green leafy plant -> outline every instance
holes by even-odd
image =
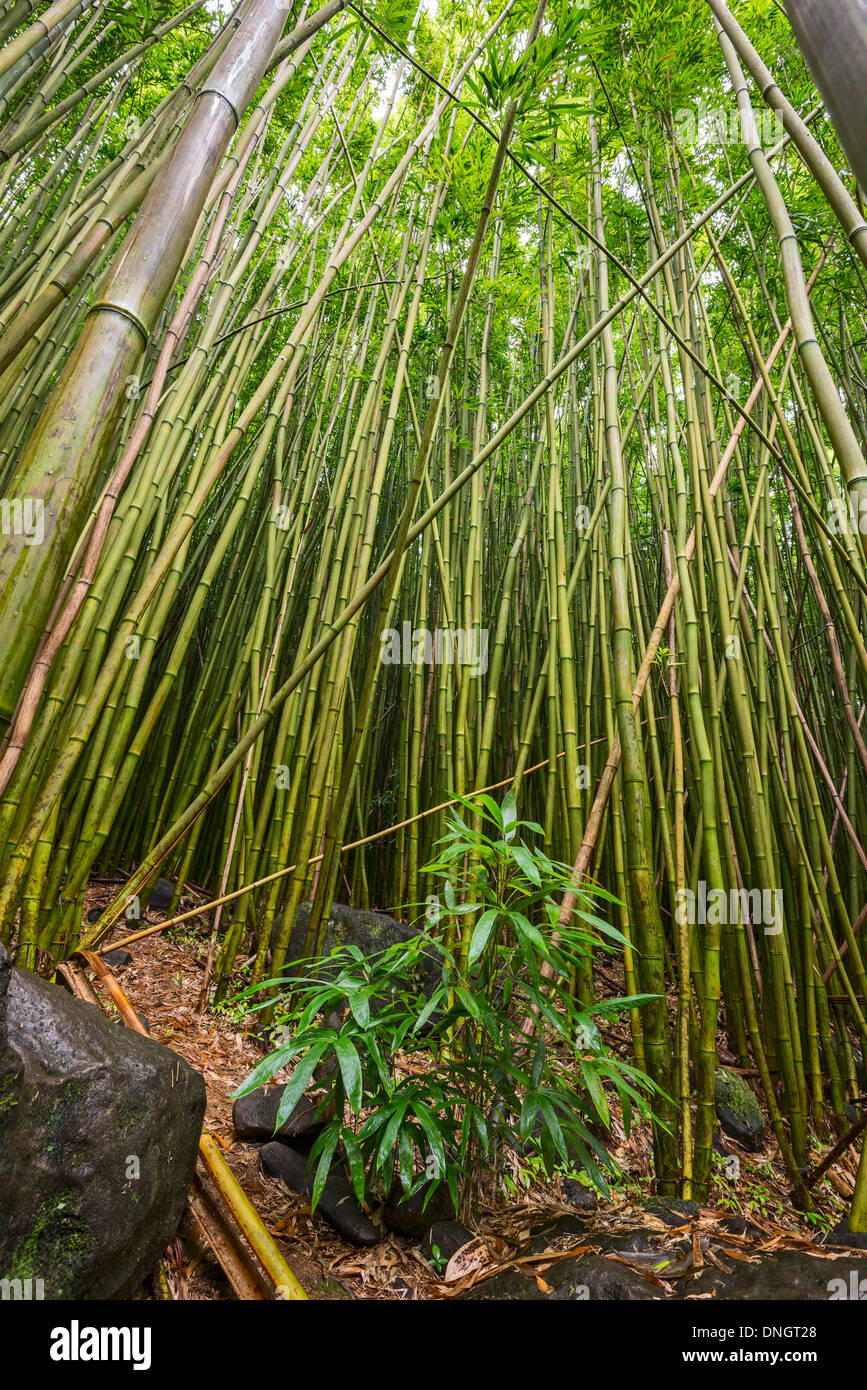
[[[456,1207],[470,1215],[483,1178],[505,1143],[539,1161],[548,1176],[560,1165],[584,1173],[606,1195],[606,1175],[619,1171],[592,1128],[610,1123],[610,1095],[617,1094],[627,1132],[634,1110],[649,1117],[653,1085],[644,1073],[607,1051],[597,1020],[646,1003],[650,995],[604,1000],[585,1010],[573,998],[570,984],[575,966],[593,949],[617,950],[625,938],[593,910],[604,891],[582,889],[569,926],[558,925],[559,897],[569,886],[569,871],[521,839],[519,832],[538,833],[540,826],[518,820],[511,794],[500,807],[488,796],[463,804],[471,813],[466,819],[452,810],[438,857],[425,871],[441,881],[442,898],[433,898],[436,927],[368,958],[355,946],[345,946],[283,982],[292,995],[283,1013],[292,1035],[256,1067],[236,1094],[243,1095],[295,1063],[278,1110],[277,1127],[290,1115],[318,1069],[331,1058],[336,1065],[322,1087],[322,1113],[331,1117],[310,1151],[316,1170],[311,1203],[315,1208],[338,1148],[346,1159],[355,1193],[363,1201],[372,1186],[391,1192],[396,1177],[406,1197],[426,1187],[425,1201],[445,1181]],[[346,1012],[339,1026],[320,1021],[337,1008]],[[239,998],[247,999],[274,981],[247,989]]]

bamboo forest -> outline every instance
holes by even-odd
[[[862,0],[256,0],[0,0],[0,1295],[17,1303],[135,1300],[138,1324],[178,1301],[632,1301],[681,1309],[676,1354],[737,1320],[720,1303],[867,1300],[867,10]],[[150,1329],[100,1327],[96,1308],[51,1332],[50,1361],[122,1360],[150,1368]],[[816,1359],[775,1314],[726,1359]]]

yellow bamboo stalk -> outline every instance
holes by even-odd
[[[307,1295],[286,1262],[252,1204],[246,1196],[223,1158],[215,1141],[207,1131],[203,1131],[199,1145],[200,1153],[215,1183],[250,1244],[282,1297],[288,1300],[307,1300]]]

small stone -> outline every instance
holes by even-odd
[[[327,1179],[315,1212],[321,1215],[344,1236],[353,1243],[364,1246],[371,1246],[379,1242],[382,1234],[362,1210],[348,1182],[338,1170],[332,1170]],[[307,1158],[285,1143],[273,1141],[261,1147],[260,1154],[263,1167],[270,1176],[278,1177],[294,1190],[308,1197],[312,1192],[316,1165],[307,1177]]]
[[[235,1101],[232,1110],[233,1126],[237,1138],[246,1140],[283,1138],[287,1139],[321,1130],[325,1123],[325,1118],[315,1118],[319,1102],[308,1096],[302,1096],[291,1114],[281,1125],[279,1131],[275,1131],[279,1104],[285,1090],[285,1085],[261,1086]]]
[[[428,1230],[422,1243],[421,1252],[424,1258],[430,1263],[437,1261],[442,1270],[455,1253],[474,1238],[471,1232],[461,1223],[453,1220],[440,1220],[433,1223]]]
[[[754,1092],[739,1075],[727,1068],[717,1068],[714,1077],[714,1095],[716,1114],[723,1131],[747,1149],[758,1152],[764,1141],[764,1123],[761,1110]]]
[[[116,970],[124,967],[130,964],[133,959],[131,953],[124,949],[115,949],[105,953],[101,957],[102,962],[112,970]]]
[[[154,886],[148,900],[148,909],[164,912],[168,909],[175,891],[176,885],[173,881],[160,876]]]
[[[597,1198],[595,1192],[590,1188],[576,1179],[570,1178],[560,1178],[560,1185],[561,1191],[567,1202],[578,1210],[593,1214],[597,1208]]]

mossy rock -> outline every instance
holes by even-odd
[[[765,1133],[763,1116],[754,1092],[738,1074],[726,1068],[717,1068],[714,1078],[714,1097],[716,1113],[721,1127],[726,1134],[751,1151],[758,1151],[763,1147]]]
[[[8,955],[0,944],[0,1093],[6,1100],[0,1111],[0,1273],[9,1280],[40,1279],[46,1300],[131,1298],[155,1265],[178,1226],[194,1170],[205,1105],[205,1088],[201,1077],[178,1056],[150,1038],[112,1024],[96,1007],[33,975],[11,968]]]

